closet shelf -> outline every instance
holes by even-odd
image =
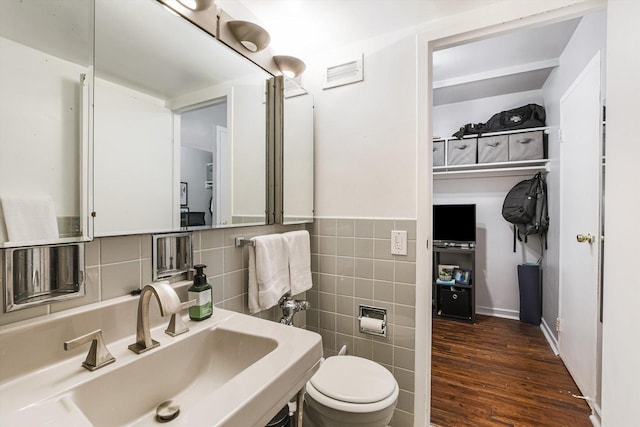
[[[547,170],[548,159],[540,159],[538,160],[533,160],[515,161],[495,163],[456,165],[433,167],[433,175],[434,179],[442,179],[453,178],[456,176],[467,178],[486,176],[514,176],[529,172],[534,172],[543,170]]]
[[[433,179],[439,179],[470,178],[483,177],[516,176],[544,170],[547,171],[549,159],[537,159],[533,160],[510,161],[493,163],[478,163],[458,165],[433,166]],[[550,127],[538,127],[536,128],[527,128],[508,131],[490,132],[484,133],[480,135],[465,135],[462,139],[470,139],[495,136],[517,134],[541,131],[545,133],[549,132]],[[449,138],[435,138],[433,142],[446,141],[457,141],[457,138],[451,137]]]
[[[543,131],[547,134],[551,127],[547,126],[545,127],[526,128],[507,131],[486,132],[479,135],[475,134],[468,135],[464,135],[463,139],[494,136],[514,134],[521,133],[539,131]],[[449,137],[443,138],[439,137],[432,140],[435,142],[449,140],[456,140],[459,138],[453,137]]]

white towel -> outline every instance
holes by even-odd
[[[286,240],[281,234],[273,234],[251,238],[255,243],[255,247],[250,247],[249,258],[249,275],[248,300],[250,313],[255,313],[269,308],[277,304],[282,296],[289,291],[289,267],[288,252]]]
[[[287,243],[289,254],[290,285],[291,295],[297,295],[312,288],[311,262],[310,243],[310,239],[308,231],[304,230],[290,232],[284,233]]]
[[[9,196],[2,196],[2,208],[8,237],[9,241],[16,243],[59,238],[59,235],[54,203],[51,196],[17,196],[13,197]]]

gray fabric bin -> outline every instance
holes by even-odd
[[[502,135],[500,136],[482,137],[478,139],[478,163],[490,163],[507,162],[509,159],[509,154],[508,135]]]
[[[445,166],[445,141],[433,141],[433,166]]]
[[[509,161],[530,160],[543,159],[544,155],[543,138],[543,131],[534,131],[532,132],[518,133],[509,135]]]
[[[470,139],[454,140],[449,140],[447,150],[447,165],[453,165],[474,164],[476,163],[477,143],[477,138],[468,138]]]

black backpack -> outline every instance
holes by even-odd
[[[519,182],[508,192],[503,204],[502,211],[502,215],[506,220],[514,225],[514,253],[516,250],[516,238],[521,241],[527,241],[527,235],[539,234],[541,245],[544,243],[544,248],[547,249],[546,234],[549,226],[549,222],[547,202],[547,186],[542,172],[538,172],[533,178]]]

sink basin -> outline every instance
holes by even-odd
[[[83,355],[26,375],[8,383],[0,384],[0,425],[97,426],[137,426],[160,425],[155,419],[156,409],[160,403],[170,400],[180,407],[179,417],[165,424],[172,426],[264,426],[306,382],[318,368],[322,351],[320,336],[308,331],[220,309],[214,309],[214,318],[201,322],[188,322],[189,332],[176,338],[163,334],[164,327],[153,329],[152,334],[161,346],[140,355],[130,352],[126,346],[136,340],[132,337],[108,345],[117,362],[90,373],[81,366]]]
[[[278,345],[275,340],[224,329],[220,327],[209,331],[203,331],[188,338],[179,346],[172,346],[163,351],[152,353],[147,358],[136,361],[122,368],[75,388],[72,393],[72,400],[95,427],[135,424],[136,420],[143,424],[154,419],[156,409],[159,403],[170,400],[179,405],[183,413],[200,400],[202,396],[215,391],[238,374],[275,349]]]

